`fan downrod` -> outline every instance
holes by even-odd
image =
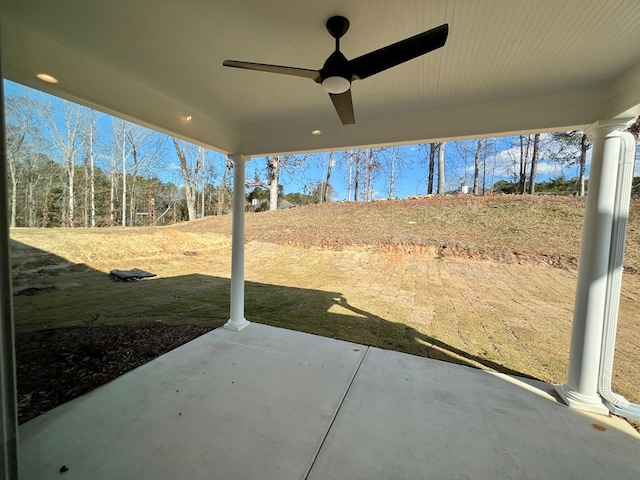
[[[349,20],[342,16],[333,16],[326,21],[326,27],[329,32],[333,38],[337,40],[344,36],[348,30],[350,25]]]

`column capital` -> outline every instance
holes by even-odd
[[[616,131],[624,131],[635,121],[636,117],[630,117],[626,118],[622,118],[599,120],[590,125],[585,131],[585,132],[591,141],[595,138],[599,137],[603,138]]]
[[[251,157],[246,155],[231,153],[232,154],[227,154],[227,158],[235,164],[239,162],[241,162],[245,163],[251,159]]]

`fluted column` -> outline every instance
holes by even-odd
[[[575,302],[568,376],[567,383],[556,389],[567,405],[574,408],[600,413],[609,413],[597,392],[603,330],[606,292],[613,220],[613,216],[617,182],[618,163],[621,152],[621,133],[628,125],[628,119],[599,121],[589,127],[586,131],[592,143],[592,155]]]

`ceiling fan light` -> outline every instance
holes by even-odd
[[[322,82],[322,86],[325,91],[331,94],[341,94],[349,90],[351,82],[346,78],[339,76],[332,76],[325,78]]]

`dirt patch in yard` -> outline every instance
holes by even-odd
[[[95,327],[88,326],[21,333],[16,334],[19,422],[25,422],[61,404],[86,393],[151,360],[211,330],[210,328],[190,325],[168,325],[156,322],[142,325]]]

